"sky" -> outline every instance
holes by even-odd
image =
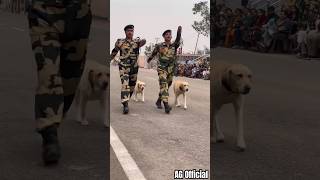
[[[162,34],[167,28],[172,30],[173,42],[176,37],[176,32],[179,25],[182,25],[182,37],[184,42],[183,51],[186,53],[194,51],[197,37],[197,32],[192,27],[193,22],[201,18],[197,15],[193,15],[192,10],[194,3],[202,1],[200,0],[111,0],[110,3],[111,8],[110,17],[110,50],[112,50],[115,44],[115,41],[119,38],[124,38],[125,36],[123,29],[126,25],[131,24],[135,25],[135,37],[145,38],[147,40],[147,44],[156,42],[156,38],[159,38],[158,42],[163,42]],[[204,46],[210,48],[210,38],[199,35],[198,49],[204,49]],[[141,49],[143,52],[144,48]]]

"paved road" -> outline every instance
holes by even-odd
[[[254,73],[254,87],[252,93],[246,98],[245,113],[245,136],[248,148],[244,153],[234,152],[235,138],[235,127],[233,111],[231,106],[224,108],[219,116],[226,140],[224,144],[220,144],[214,145],[213,152],[213,164],[216,176],[214,180],[257,180],[268,180],[272,179],[277,180],[315,180],[320,178],[319,167],[320,158],[319,154],[320,146],[319,142],[320,136],[320,123],[319,119],[320,115],[320,79],[320,61],[306,61],[297,59],[293,56],[270,54],[263,54],[239,50],[225,49],[218,48],[214,52],[214,60],[242,63],[250,67]]]
[[[85,127],[81,126],[75,123],[74,118],[74,110],[72,109],[69,116],[62,125],[60,132],[60,136],[62,148],[62,157],[60,165],[56,167],[48,168],[43,167],[40,155],[41,151],[41,137],[34,131],[33,104],[33,97],[35,86],[36,75],[35,71],[35,63],[31,51],[30,40],[28,35],[27,24],[25,16],[8,14],[0,11],[0,58],[1,62],[0,67],[0,135],[0,179],[4,180],[21,179],[25,180],[44,179],[61,179],[72,180],[76,179],[91,180],[104,180],[108,178],[109,153],[106,148],[109,143],[106,129],[103,126],[102,122],[99,121],[94,109],[99,107],[94,102],[89,108],[92,125]],[[101,20],[96,19],[93,24],[91,34],[88,53],[88,58],[103,62],[106,56],[108,43],[107,28],[106,22]],[[124,177],[124,173],[111,150],[111,161],[119,177]]]
[[[111,66],[111,124],[132,157],[144,175],[149,180],[156,180],[173,179],[174,169],[209,169],[209,137],[209,126],[210,120],[209,113],[210,109],[209,94],[209,81],[185,78],[190,84],[190,91],[188,94],[188,109],[174,108],[170,115],[165,114],[164,110],[157,110],[154,104],[158,94],[158,79],[156,71],[147,69],[140,69],[138,79],[146,82],[145,97],[145,103],[132,101],[129,103],[130,111],[129,115],[122,115],[122,107],[120,101],[120,80],[117,66]],[[173,104],[173,97],[168,100]],[[172,88],[170,94],[173,95]]]

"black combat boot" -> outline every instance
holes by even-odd
[[[173,107],[169,106],[168,102],[163,102],[165,108],[165,112],[168,114],[169,114],[172,108]]]
[[[123,105],[123,114],[128,114],[129,112],[128,102],[124,102]]]
[[[155,103],[158,109],[162,109],[162,106],[160,97],[159,97],[156,103]]]
[[[57,124],[50,126],[41,131],[40,134],[42,135],[43,141],[43,153],[42,155],[45,165],[57,164],[59,160],[61,155],[60,152],[60,146],[59,146],[57,130],[58,126]]]

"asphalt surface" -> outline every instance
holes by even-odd
[[[36,84],[36,67],[31,48],[26,18],[24,15],[14,15],[6,13],[0,11],[0,75],[0,148],[0,180],[10,180],[21,179],[26,180],[45,179],[52,180],[57,179],[76,180],[102,180],[109,179],[109,153],[108,149],[109,141],[108,132],[99,119],[99,113],[94,112],[98,105],[96,102],[89,105],[89,116],[91,124],[87,127],[81,126],[75,122],[73,107],[68,116],[62,124],[59,133],[62,150],[62,157],[58,166],[47,168],[43,166],[41,158],[41,138],[35,131],[35,127],[33,109],[33,97]],[[95,19],[92,25],[88,54],[88,59],[96,60],[101,62],[105,61],[108,48],[109,34],[107,27],[106,21]],[[123,174],[115,157],[111,150],[111,161],[117,174]]]
[[[235,145],[236,142],[234,112],[230,105],[224,107],[218,116],[225,136],[225,143],[217,144],[213,145],[213,164],[215,180],[313,180],[320,179],[319,156],[320,145],[319,141],[320,137],[320,120],[319,122],[320,113],[319,109],[320,105],[320,61],[311,61],[301,60],[291,55],[269,54],[256,53],[242,50],[236,50],[219,48],[214,50],[213,61],[225,61],[235,63],[241,63],[246,65],[254,72],[254,84],[252,92],[246,97],[244,118],[245,128],[245,138],[247,145],[247,150],[244,152],[235,152]]]
[[[132,100],[129,102],[130,111],[128,115],[122,115],[122,106],[120,100],[120,89],[121,85],[117,66],[112,66],[110,70],[111,74],[111,125],[144,175],[149,180],[162,180],[173,179],[174,170],[199,169],[209,169],[210,138],[210,99],[209,101],[210,94],[209,89],[210,85],[210,81],[198,79],[180,78],[177,79],[184,79],[190,83],[190,90],[187,96],[188,110],[176,107],[174,107],[170,114],[165,114],[164,110],[160,110],[155,107],[155,102],[158,96],[159,89],[157,72],[154,70],[140,68],[138,76],[138,79],[146,83],[145,96],[145,102],[136,102]],[[169,91],[170,95],[169,103],[173,104],[172,86]]]

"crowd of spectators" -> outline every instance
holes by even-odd
[[[271,5],[265,9],[258,9],[245,7],[234,9],[229,8],[222,4],[216,6],[216,10],[217,12],[213,20],[214,37],[217,45],[229,48],[235,48],[248,49],[262,52],[289,53],[297,53],[301,57],[320,58],[320,1],[314,0],[315,1],[297,0],[294,4],[282,6],[281,8],[277,9]]]
[[[202,59],[195,62],[190,63],[187,61],[184,63],[179,63],[176,67],[176,76],[182,76],[191,78],[195,78],[209,80],[210,76],[210,70],[209,61],[207,60]]]
[[[29,6],[30,0],[0,0],[0,8],[6,11],[17,14],[22,13],[26,13]]]

